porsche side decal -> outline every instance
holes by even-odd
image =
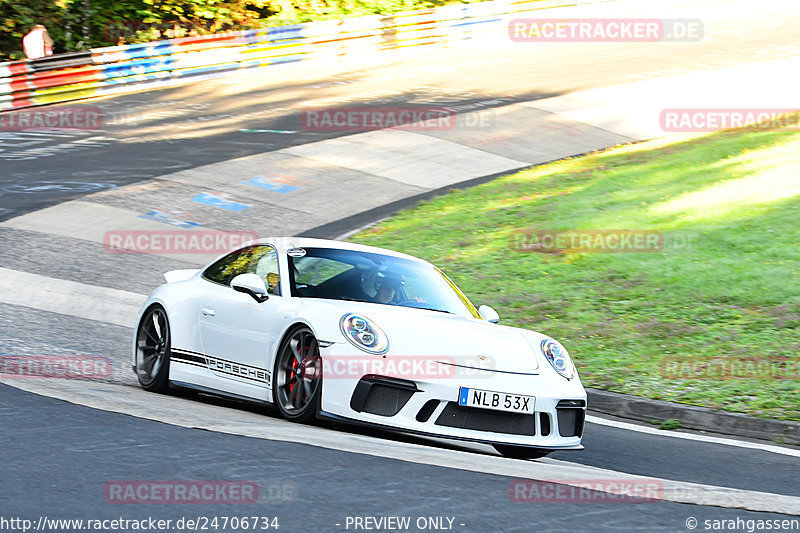
[[[269,387],[271,383],[271,373],[265,369],[251,366],[206,355],[181,349],[171,348],[171,360],[188,365],[208,368],[212,372],[224,374],[255,382],[261,385]]]

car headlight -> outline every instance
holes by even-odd
[[[551,365],[559,374],[568,379],[574,378],[574,366],[566,349],[558,342],[553,339],[543,339],[541,345],[541,349],[545,357]]]
[[[384,354],[388,349],[389,345],[388,338],[385,334],[378,326],[362,316],[352,313],[344,315],[340,321],[340,328],[345,337],[350,342],[358,348],[372,354]]]

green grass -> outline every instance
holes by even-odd
[[[669,419],[664,421],[659,424],[659,429],[664,430],[673,430],[682,427],[680,420],[676,419]]]
[[[499,311],[502,323],[537,330],[561,340],[573,356],[586,386],[754,415],[763,418],[800,420],[800,380],[767,376],[731,379],[677,379],[662,372],[661,363],[674,358],[708,359],[753,357],[783,360],[797,367],[800,345],[800,131],[764,131],[747,129],[629,145],[544,165],[422,203],[352,237],[353,241],[400,250],[429,260],[444,269],[476,304],[490,304]],[[510,249],[510,231],[521,228],[548,229],[637,229],[664,232],[664,249],[656,253],[526,253]]]

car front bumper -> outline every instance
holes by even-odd
[[[533,447],[552,450],[565,449],[580,449],[586,410],[586,393],[578,378],[568,380],[544,368],[537,374],[523,374],[471,368],[440,376],[388,372],[355,374],[351,372],[346,375],[323,373],[322,416],[331,419],[432,436],[489,443]],[[462,387],[535,397],[533,414],[513,413],[483,408],[460,406],[457,401]],[[364,354],[353,354],[347,345],[335,344],[322,350],[322,358],[365,357]]]

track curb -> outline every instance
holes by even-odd
[[[648,422],[676,419],[680,421],[681,428],[712,433],[771,441],[779,444],[800,445],[800,423],[796,422],[754,418],[743,414],[718,411],[704,407],[688,405],[587,388],[589,411],[637,421]]]

